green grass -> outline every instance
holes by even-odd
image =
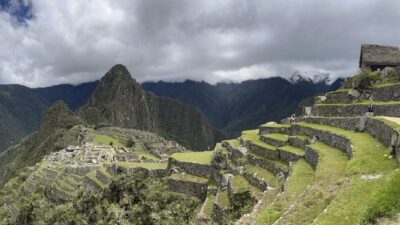
[[[400,101],[380,101],[362,100],[364,101],[359,101],[353,104],[349,103],[318,103],[315,105],[322,106],[340,106],[357,105],[367,105],[371,104],[376,105],[395,105],[400,104]]]
[[[326,131],[349,138],[353,145],[354,154],[352,160],[346,160],[345,153],[339,151],[319,142],[310,146],[319,152],[320,161],[315,174],[315,179],[305,193],[299,200],[291,212],[284,216],[284,220],[280,221],[284,224],[309,224],[317,217],[315,224],[359,224],[368,217],[367,213],[368,209],[376,209],[373,203],[382,198],[378,195],[382,189],[390,185],[388,175],[398,167],[396,160],[387,159],[384,155],[389,153],[390,149],[386,148],[378,141],[368,134],[364,133],[358,133],[348,130],[316,124],[310,124],[301,122],[300,125]],[[384,175],[382,178],[374,180],[366,180],[360,179],[361,175],[375,175],[380,174]],[[326,209],[325,213],[320,212]]]
[[[316,168],[314,178],[307,190],[299,197],[295,197],[298,199],[291,210],[281,218],[279,224],[311,224],[314,219],[327,207],[338,191],[345,180],[346,169],[346,165],[348,162],[347,155],[341,151],[319,142],[310,145],[320,155],[318,167]],[[277,204],[271,213],[273,214],[274,210],[278,211]],[[291,179],[295,179],[292,175]]]
[[[376,88],[374,89],[378,88],[387,87],[396,85],[400,85],[400,82],[386,82],[386,83],[374,85],[373,88]]]
[[[105,135],[101,134],[95,134],[94,138],[95,142],[102,144],[108,145],[112,142],[114,147],[124,147],[124,145],[118,140],[110,136]]]
[[[293,204],[304,192],[309,184],[313,179],[314,175],[314,171],[308,163],[303,160],[300,160],[293,165],[292,172],[288,179],[287,183],[285,185],[285,192],[278,196],[271,205],[262,212],[257,220],[257,224],[272,224],[281,217],[284,212],[287,211],[291,204]]]
[[[228,191],[224,190],[226,191],[219,191],[216,198],[216,202],[220,207],[224,209],[225,208],[230,208],[231,206],[231,204]]]
[[[293,136],[289,136],[291,137],[300,139],[304,141],[308,140],[309,142],[311,139],[311,138],[307,136],[303,135],[295,135]]]
[[[260,140],[260,136],[258,132],[258,130],[250,130],[242,132],[241,138],[242,138],[244,142],[248,141],[256,145],[272,150],[276,150],[278,148],[275,146],[273,146],[266,143]]]
[[[379,120],[383,122],[387,125],[389,126],[399,133],[400,133],[400,124],[390,120],[383,118],[377,117],[373,117],[375,118],[371,118],[374,119]]]
[[[271,160],[263,156],[258,155],[251,152],[248,152],[247,154],[256,158],[261,159],[264,161],[270,162],[274,164],[278,167],[282,169],[288,169],[288,164],[282,161],[275,160]]]
[[[127,162],[117,162],[117,165],[124,167],[131,168],[140,167],[148,169],[166,169],[168,165],[166,164],[168,163],[145,163]]]
[[[189,181],[191,182],[202,183],[208,183],[209,181],[209,179],[207,178],[196,176],[188,174],[173,174],[169,177],[172,179],[177,180]]]
[[[237,175],[232,178],[229,181],[232,187],[234,193],[240,193],[248,191],[256,195],[260,193],[260,190],[256,187],[249,183],[247,179],[242,175]]]
[[[245,171],[246,171],[251,174],[255,174],[256,177],[263,178],[267,183],[273,187],[278,188],[282,185],[282,181],[278,180],[272,172],[268,170],[254,165],[248,164],[247,166],[246,164]]]
[[[211,216],[213,212],[213,208],[215,200],[216,200],[216,196],[215,195],[211,195],[206,198],[203,211],[206,215]]]
[[[288,135],[277,133],[272,133],[264,135],[265,137],[278,140],[281,141],[288,141]]]
[[[109,178],[113,179],[113,177],[107,170],[107,168],[103,167],[98,170],[101,172],[101,173]]]
[[[141,144],[136,142],[136,143],[132,148],[128,148],[131,149],[133,153],[134,153],[140,157],[144,157],[145,159],[154,160],[158,160],[158,158],[152,154],[143,149],[142,145]]]
[[[85,175],[87,176],[87,177],[95,182],[101,187],[105,189],[108,187],[106,184],[105,184],[100,180],[96,177],[96,170],[92,171]]]
[[[395,160],[391,160],[387,159],[386,155],[390,154],[391,149],[385,147],[384,145],[367,133],[361,133],[334,127],[323,125],[300,122],[296,124],[303,126],[313,128],[319,130],[327,131],[350,139],[353,146],[353,159],[348,163],[347,168],[347,172],[351,174],[356,174],[360,173],[365,174],[371,174],[389,171],[397,167],[397,163]]]
[[[213,152],[211,151],[206,151],[202,152],[193,152],[179,153],[175,153],[172,155],[171,156],[172,158],[178,161],[187,162],[197,163],[199,164],[210,165],[212,160],[213,154]]]
[[[280,124],[276,123],[278,124],[265,124],[261,125],[261,127],[265,127],[276,128],[289,128],[292,126],[289,124]]]
[[[235,148],[239,147],[240,143],[241,142],[237,139],[233,139],[226,141],[231,145],[233,145],[231,146]]]
[[[288,145],[284,146],[283,146],[278,149],[281,149],[288,152],[296,154],[300,156],[304,156],[305,154],[304,150],[301,149],[293,146]]]
[[[340,93],[347,92],[351,90],[351,88],[341,88],[335,91],[329,92],[328,93],[328,94],[333,93],[331,94]]]

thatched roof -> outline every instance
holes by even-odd
[[[366,44],[362,44],[361,49],[360,60],[360,62],[359,67],[375,65],[396,66],[400,66],[400,51],[398,47],[391,46],[377,45]]]

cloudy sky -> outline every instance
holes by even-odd
[[[99,79],[113,65],[119,63],[125,64],[138,81],[182,81],[186,79],[203,80],[213,83],[220,81],[238,81],[275,76],[287,77],[297,71],[310,76],[317,74],[328,73],[333,77],[352,75],[357,70],[360,43],[374,43],[400,46],[400,0],[334,0],[330,1],[312,0],[217,0],[26,0],[0,0],[0,83],[18,83],[32,87],[45,86],[62,83],[77,83]]]

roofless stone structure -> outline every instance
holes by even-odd
[[[367,44],[362,44],[359,63],[359,67],[362,69],[370,69],[371,71],[375,71],[379,69],[383,69],[386,67],[395,67],[400,66],[400,51],[398,47],[392,46],[379,45]]]

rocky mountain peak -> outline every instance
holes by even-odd
[[[133,80],[133,79],[130,73],[126,67],[127,66],[125,66],[121,64],[115,64],[105,75],[101,80],[101,83],[112,84],[118,83],[121,82],[129,82]]]

